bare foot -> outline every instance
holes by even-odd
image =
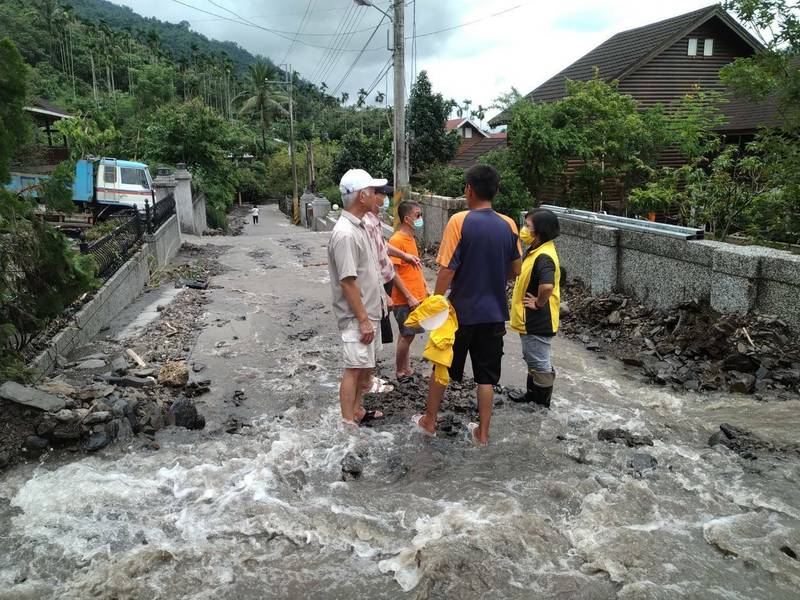
[[[475,445],[480,447],[484,447],[488,446],[488,437],[482,440],[479,436],[479,427],[478,423],[471,422],[467,424],[469,438]]]
[[[436,437],[435,422],[431,428],[427,422],[427,417],[423,414],[418,414],[411,417],[411,421],[420,432],[428,436],[432,437]]]

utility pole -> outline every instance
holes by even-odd
[[[394,175],[394,186],[400,198],[406,197],[409,190],[409,165],[406,134],[405,97],[405,55],[404,32],[404,16],[405,2],[401,0],[394,0],[394,63],[393,67],[394,75],[394,156],[395,160]]]
[[[295,146],[294,124],[293,105],[293,73],[291,65],[289,65],[288,72],[289,109],[290,127],[290,150],[292,171],[293,183],[293,217],[292,222],[296,225],[300,223],[300,213],[298,189],[297,170]]]
[[[393,62],[394,84],[394,177],[395,199],[405,197],[409,190],[409,165],[407,145],[405,109],[405,67],[404,14],[405,4],[404,0],[393,0],[393,16],[371,2],[373,0],[353,0],[357,4],[363,6],[371,6],[382,13],[392,21],[394,34]]]

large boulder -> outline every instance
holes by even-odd
[[[49,412],[56,412],[65,408],[66,404],[64,399],[29,386],[24,386],[15,382],[7,381],[0,386],[0,398],[11,402]]]

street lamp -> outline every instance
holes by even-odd
[[[353,0],[357,5],[364,6],[369,6],[374,8],[385,15],[391,22],[394,19],[386,12],[377,6],[376,6],[369,0]]]

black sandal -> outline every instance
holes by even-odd
[[[367,410],[362,418],[358,421],[359,425],[365,425],[372,421],[381,420],[385,419],[385,414],[378,410]]]

